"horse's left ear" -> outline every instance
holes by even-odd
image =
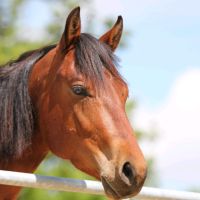
[[[117,47],[118,45],[122,34],[123,28],[123,18],[120,16],[119,16],[116,23],[114,25],[111,29],[112,30],[110,30],[102,36],[101,36],[99,40],[107,44],[112,50],[113,52]]]
[[[76,8],[72,10],[68,17],[66,21],[65,29],[62,35],[62,37],[60,41],[59,45],[62,50],[65,49],[71,45],[75,39],[79,37],[81,33],[81,28],[80,11],[80,7],[76,7]]]

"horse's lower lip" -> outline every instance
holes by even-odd
[[[104,187],[105,193],[110,197],[111,197],[115,199],[121,199],[122,198],[120,194],[114,189],[104,177],[101,177],[101,180]]]

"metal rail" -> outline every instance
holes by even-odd
[[[61,191],[76,192],[87,193],[99,195],[104,195],[104,191],[101,182],[88,180],[79,180],[67,178],[61,178],[49,176],[44,176],[27,173],[0,170],[0,184],[18,186],[36,188]],[[143,187],[143,188],[139,195],[136,196],[135,199],[144,200],[173,200],[200,200],[200,193],[187,192],[181,191],[170,190],[151,188],[147,187]]]

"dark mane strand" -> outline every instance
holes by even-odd
[[[32,51],[27,52],[23,54],[16,60],[9,63],[4,66],[0,67],[0,114],[1,112],[0,121],[0,158],[6,160],[11,158],[18,157],[22,154],[23,150],[29,146],[31,142],[32,135],[34,128],[34,114],[32,105],[30,97],[28,91],[28,80],[29,74],[35,62],[41,58],[49,51],[56,46],[55,45],[44,47],[44,48]]]
[[[84,33],[82,33],[78,39],[77,39],[75,47],[75,59],[77,70],[81,73],[88,79],[92,81],[98,86],[102,86],[103,84],[103,76],[104,68],[106,68],[113,76],[117,78],[122,79],[120,74],[115,66],[118,66],[118,59],[109,47],[92,36],[88,34]]]

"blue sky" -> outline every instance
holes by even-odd
[[[96,0],[91,2],[93,2],[97,16],[96,29],[101,29],[99,25],[104,17],[111,16],[116,18],[121,14],[124,19],[124,24],[125,28],[131,31],[132,35],[128,42],[128,48],[116,52],[121,59],[121,72],[129,84],[130,92],[130,97],[136,100],[138,104],[138,108],[136,112],[135,126],[148,131],[152,126],[152,121],[155,125],[160,139],[153,146],[149,144],[143,148],[146,153],[152,153],[157,160],[157,169],[160,174],[161,186],[169,188],[182,189],[194,187],[198,187],[200,183],[200,177],[199,173],[200,163],[200,124],[198,119],[200,119],[200,13],[200,1],[196,0],[137,0]],[[23,35],[27,37],[43,38],[42,29],[50,19],[50,11],[47,5],[38,0],[28,2],[26,6],[26,11],[22,15],[20,22],[25,27]],[[87,14],[88,5],[82,8],[83,25],[87,23],[84,19]]]
[[[132,7],[135,7],[133,2],[131,7],[131,1],[125,1],[130,3],[127,7],[129,13],[126,24],[128,28],[132,30],[134,34],[130,42],[131,44],[128,52],[123,52],[121,56],[125,66],[128,66],[126,71],[124,70],[125,75],[133,88],[133,94],[137,95],[141,95],[140,99],[151,106],[155,106],[161,102],[166,96],[166,94],[169,90],[173,81],[175,81],[176,77],[189,67],[200,67],[200,61],[199,57],[200,49],[200,16],[195,11],[197,7],[200,7],[200,1],[154,1],[154,4],[145,9],[147,13],[140,13],[146,15],[140,17],[143,19],[135,19],[134,12],[131,12]],[[163,2],[158,4],[155,2]]]

